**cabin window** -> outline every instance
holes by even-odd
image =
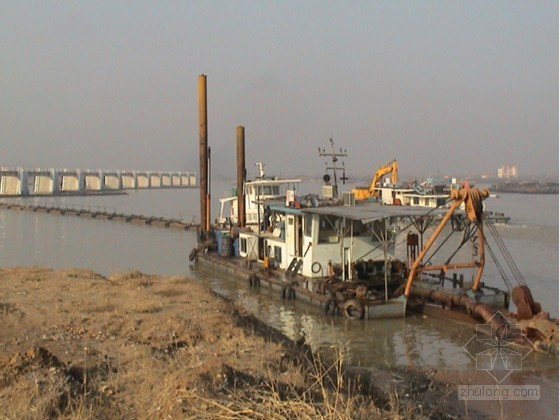
[[[312,224],[313,216],[309,214],[305,214],[307,215],[304,215],[304,235],[307,237],[311,237],[312,233]]]
[[[425,198],[425,203],[424,204],[427,208],[429,205],[429,199],[427,198]]]
[[[413,204],[415,205],[419,205],[420,201],[419,202],[419,197],[414,197],[413,200]]]
[[[247,253],[247,239],[245,238],[240,238],[240,243],[239,241],[240,248],[240,252],[245,253]]]
[[[280,190],[279,186],[274,186],[264,185],[258,187],[258,195],[275,196],[279,196],[280,194]]]
[[[339,232],[339,226],[340,220],[334,216],[326,215],[321,215],[319,222],[319,243],[333,243],[338,242],[339,238],[338,236]]]
[[[355,220],[351,220],[353,221],[346,221],[352,223],[352,226],[351,231],[348,225],[345,231],[345,235],[346,237],[350,237],[351,233],[353,236],[359,236],[363,234],[367,231],[365,227],[361,221]]]
[[[376,242],[380,242],[382,237],[383,239],[386,235],[385,230],[386,225],[384,220],[377,220],[370,225],[371,232],[373,241]]]
[[[274,260],[279,264],[283,263],[282,262],[282,248],[278,246],[274,246]]]

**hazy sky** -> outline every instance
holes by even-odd
[[[559,141],[558,1],[554,0],[369,1],[224,1],[47,1],[1,0],[0,7],[0,165],[56,167],[186,170],[198,170],[198,121],[197,80],[200,73],[208,76],[209,143],[212,149],[214,174],[235,175],[236,126],[245,125],[248,169],[254,175],[253,161],[264,160],[271,175],[323,174],[325,161],[319,158],[317,148],[328,146],[329,137],[348,151],[348,175],[372,174],[377,167],[397,157],[402,174],[494,174],[505,162],[517,165],[521,175],[558,175]]]

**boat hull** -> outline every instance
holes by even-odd
[[[351,319],[379,319],[403,317],[406,311],[406,300],[401,297],[385,301],[365,299],[349,299],[345,302],[334,302],[330,293],[319,286],[317,279],[306,278],[302,276],[290,276],[281,270],[265,270],[260,263],[235,257],[224,257],[215,253],[209,252],[197,256],[197,266],[204,270],[211,270],[247,281],[247,287],[266,287],[279,292],[279,298],[285,300],[298,300],[312,304],[321,308],[328,314],[342,314]]]

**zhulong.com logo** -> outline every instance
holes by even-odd
[[[477,324],[476,329],[476,333],[463,347],[469,355],[476,363],[476,369],[487,371],[500,385],[512,372],[522,370],[522,363],[525,358],[532,350],[532,343],[524,334],[520,333],[521,329],[521,325],[505,323],[502,331],[496,331],[493,320],[501,319],[506,320],[505,316],[499,311],[484,324]]]

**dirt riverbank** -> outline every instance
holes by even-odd
[[[347,371],[334,350],[332,356],[321,359],[312,355],[305,343],[295,343],[229,302],[217,296],[198,281],[183,277],[164,277],[132,272],[104,277],[91,271],[75,269],[57,270],[35,268],[0,268],[0,417],[9,419],[34,418],[263,418],[415,418],[419,417],[454,418],[464,417],[465,410],[452,402],[457,400],[450,378],[438,378],[438,373],[406,370]]]

